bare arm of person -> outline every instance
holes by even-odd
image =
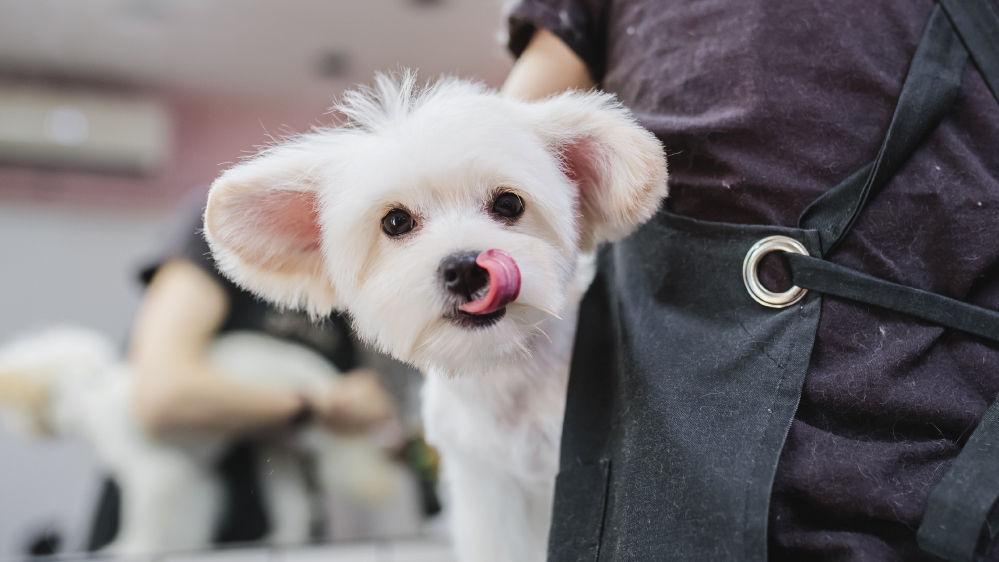
[[[137,378],[134,404],[139,418],[148,430],[158,434],[191,429],[241,433],[288,423],[302,407],[302,397],[290,392],[279,392],[242,384],[225,377],[206,361],[207,348],[227,315],[229,302],[224,291],[213,278],[194,264],[182,259],[168,262],[161,266],[149,285],[133,327],[129,357]],[[372,372],[359,372],[332,382],[329,391],[323,395],[306,397],[321,423],[345,431],[364,429],[392,417],[392,403]]]
[[[229,432],[242,432],[273,425],[292,418],[300,405],[300,399],[291,393],[282,393],[245,386],[221,376],[205,361],[207,348],[226,316],[229,304],[223,288],[198,266],[184,260],[173,260],[162,265],[150,282],[133,326],[129,356],[136,378],[135,406],[140,419],[148,429],[156,433],[187,429],[202,429]]]
[[[547,30],[539,29],[533,35],[527,47],[520,56],[508,76],[501,90],[502,95],[528,100],[539,99],[570,89],[586,90],[596,86],[584,63],[562,40]]]

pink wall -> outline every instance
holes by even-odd
[[[253,151],[254,147],[267,142],[269,134],[279,137],[290,132],[304,131],[313,124],[330,122],[330,117],[323,115],[327,108],[323,103],[288,104],[207,98],[176,94],[164,98],[173,118],[172,154],[169,162],[149,177],[104,174],[75,170],[59,170],[0,164],[0,206],[6,201],[57,201],[62,203],[133,208],[159,208],[172,206],[182,194],[192,187],[209,183],[226,165]]]

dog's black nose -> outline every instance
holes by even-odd
[[[441,279],[445,289],[451,293],[472,301],[475,293],[487,285],[489,278],[488,272],[476,264],[477,252],[463,252],[450,255],[443,259],[439,268]]]

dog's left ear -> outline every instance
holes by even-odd
[[[584,250],[591,249],[601,242],[618,240],[654,215],[667,193],[667,170],[662,145],[654,135],[639,125],[627,110],[612,95],[604,93],[571,91],[551,98],[529,104],[533,125],[549,147],[559,158],[564,172],[578,187],[581,218],[580,247]]]
[[[301,141],[274,147],[227,170],[212,184],[204,219],[204,232],[220,270],[240,286],[278,305],[301,308],[318,315],[328,314],[336,306],[336,293],[323,262],[318,193],[318,187],[324,181],[323,164],[329,157],[323,148]]]

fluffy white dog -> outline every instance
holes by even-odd
[[[102,335],[80,328],[59,328],[10,342],[0,349],[0,401],[14,423],[32,433],[85,438],[93,444],[98,456],[121,488],[121,529],[108,551],[128,555],[206,548],[214,535],[221,506],[221,484],[214,468],[229,439],[213,434],[186,434],[182,437],[154,438],[143,430],[132,409],[133,378]],[[297,459],[302,450],[315,455],[318,478],[324,490],[371,502],[393,493],[396,469],[375,447],[363,439],[343,437],[317,427],[305,427],[296,434],[260,440],[261,463],[259,480],[272,529],[266,542],[277,544],[302,544],[309,539],[312,506]],[[211,345],[210,360],[226,375],[246,383],[307,392],[321,392],[338,373],[327,361],[309,349],[256,333],[243,332],[221,336]]]
[[[348,311],[360,336],[425,372],[424,416],[427,439],[440,449],[453,503],[452,531],[458,556],[463,561],[526,562],[544,560],[577,305],[593,274],[578,264],[600,243],[623,237],[654,214],[666,194],[666,166],[660,143],[608,94],[573,92],[532,103],[505,98],[476,84],[447,79],[421,91],[410,73],[398,79],[380,76],[374,89],[349,92],[335,109],[349,120],[344,127],[319,130],[273,147],[225,172],[212,186],[204,228],[220,267],[239,284],[277,304],[304,308],[321,315],[335,308]]]

